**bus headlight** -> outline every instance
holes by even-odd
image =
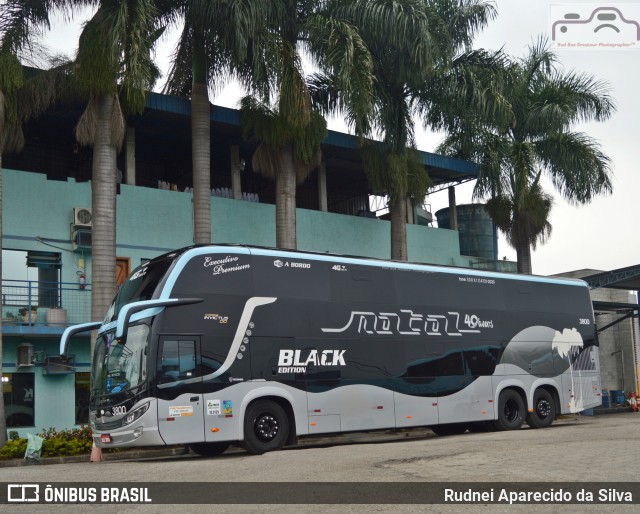
[[[122,425],[123,426],[129,425],[142,416],[148,409],[150,404],[147,403],[132,411],[123,418]]]

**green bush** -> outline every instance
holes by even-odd
[[[89,427],[85,426],[79,428],[60,431],[50,428],[38,434],[38,435],[44,439],[41,452],[41,457],[65,456],[87,454],[91,452],[92,446],[92,439]],[[8,459],[13,458],[23,458],[26,450],[27,439],[10,439],[0,450],[0,458]]]
[[[78,429],[71,429],[58,432],[54,428],[50,428],[38,435],[44,439],[42,447],[41,457],[77,455],[91,452],[92,444],[91,432],[88,427],[82,427]]]
[[[27,439],[22,439],[18,438],[9,440],[0,450],[0,458],[5,459],[19,458],[23,458],[26,450],[27,444]]]

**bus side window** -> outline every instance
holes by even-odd
[[[196,376],[196,342],[192,340],[164,340],[162,344],[162,349],[158,363],[158,383],[164,383],[173,382],[188,379]]]
[[[500,356],[500,352],[497,346],[491,347],[488,346],[480,349],[469,349],[463,351],[467,372],[474,377],[481,376],[491,376],[494,372]]]

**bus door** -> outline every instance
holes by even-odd
[[[160,337],[156,377],[157,383],[158,411],[158,425],[160,434],[166,444],[178,444],[204,441],[204,406],[202,388],[200,341],[200,336],[191,336],[178,335]]]

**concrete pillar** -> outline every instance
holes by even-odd
[[[414,207],[410,199],[408,198],[406,199],[407,205],[407,224],[413,224],[415,223],[414,212]]]
[[[126,130],[125,164],[125,183],[132,186],[136,184],[135,161],[135,128],[128,126]]]
[[[327,203],[327,196],[326,173],[326,165],[323,161],[319,166],[318,173],[318,190],[319,206],[319,210],[323,212],[327,212],[328,208]]]
[[[457,215],[456,203],[455,190],[455,186],[448,186],[449,207],[450,229],[453,230],[458,230]]]
[[[230,148],[231,162],[231,179],[233,198],[237,200],[241,200],[242,198],[241,175],[239,151],[239,147],[236,145],[232,145]]]

